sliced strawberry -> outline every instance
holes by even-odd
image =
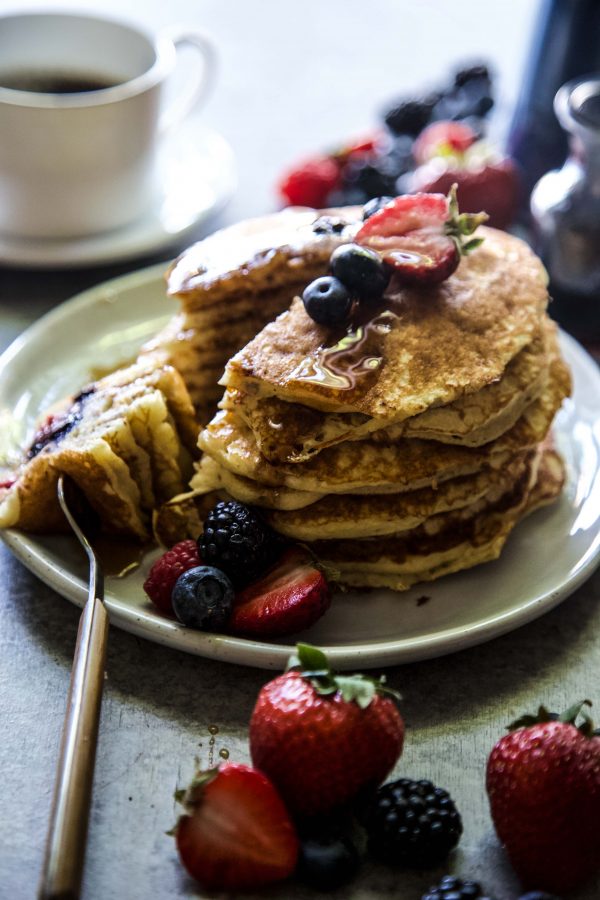
[[[414,142],[412,150],[416,162],[421,164],[437,156],[461,155],[472,145],[476,142],[477,136],[473,129],[464,123],[451,121],[438,121],[425,128]]]
[[[369,246],[379,251],[385,263],[392,266],[403,284],[437,284],[449,277],[458,267],[460,256],[456,243],[451,238],[432,229],[418,229],[398,238],[390,237],[380,239],[378,244],[370,242]]]
[[[325,156],[308,159],[283,175],[278,185],[278,191],[284,201],[289,204],[314,207],[318,208],[325,206],[328,196],[334,188],[338,186],[340,178],[340,167],[332,158]]]
[[[464,242],[463,237],[471,236],[480,223],[488,219],[484,213],[459,215],[456,197],[456,189],[453,185],[448,196],[436,193],[419,193],[397,197],[365,221],[356,236],[355,241],[378,252],[386,263],[393,267],[397,281],[401,284],[425,285],[437,284],[449,277],[457,268],[461,256],[476,248],[482,242],[478,237]]]
[[[239,593],[229,621],[229,628],[234,633],[252,634],[267,636],[290,634],[307,628],[320,618],[330,606],[329,586],[323,574],[317,567],[308,551],[300,547],[292,547],[285,552],[277,564],[262,578]]]
[[[428,193],[418,193],[409,195],[401,195],[368,218],[361,227],[356,235],[355,242],[371,246],[370,237],[399,236],[415,230],[437,225],[441,230],[449,214],[448,198],[442,194]]]
[[[188,872],[208,890],[231,891],[257,888],[287,878],[294,871],[298,854],[298,839],[288,813],[279,795],[267,777],[251,767],[235,764],[228,764],[196,777],[181,799],[186,812],[178,821],[175,831],[176,843],[181,860]]]

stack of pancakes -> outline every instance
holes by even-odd
[[[313,210],[290,210],[222,230],[186,251],[168,271],[168,291],[182,306],[171,322],[141,353],[136,364],[97,381],[49,415],[14,473],[14,483],[0,487],[0,527],[17,526],[37,532],[65,528],[56,499],[56,482],[61,471],[76,479],[107,531],[146,540],[154,528],[166,544],[199,534],[206,509],[218,497],[232,497],[259,507],[274,530],[310,545],[322,560],[336,568],[347,585],[404,587],[497,557],[513,526],[530,510],[557,497],[563,482],[562,463],[547,440],[553,417],[570,388],[570,377],[559,353],[555,329],[547,317],[546,277],[541,263],[519,239],[482,227],[483,245],[461,261],[456,273],[436,288],[401,288],[392,281],[380,305],[362,304],[347,327],[332,330],[310,320],[298,296],[311,279],[326,273],[333,249],[352,240],[362,218],[360,209],[349,208],[320,214]],[[202,454],[189,485],[197,442]]]
[[[221,383],[226,389],[217,414],[200,434],[199,445],[203,453],[191,486],[199,494],[214,490],[262,508],[265,517],[278,532],[311,545],[322,560],[339,570],[342,582],[354,586],[387,586],[398,590],[497,557],[513,526],[531,509],[556,497],[563,484],[562,463],[546,441],[553,417],[570,388],[569,373],[559,354],[555,328],[546,316],[546,277],[540,262],[520,240],[501,232],[482,228],[483,245],[461,262],[455,274],[435,288],[402,288],[391,284],[380,306],[360,310],[360,317],[336,332],[309,319],[299,297],[228,362]]]

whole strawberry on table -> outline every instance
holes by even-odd
[[[591,703],[584,699],[559,716],[540,706],[537,715],[526,715],[514,722],[509,733],[498,741],[488,759],[486,783],[492,818],[499,837],[505,846],[510,861],[524,885],[535,889],[561,893],[574,890],[600,871],[600,736],[595,732],[587,708]]]

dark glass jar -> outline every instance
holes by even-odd
[[[564,84],[555,97],[555,111],[559,122],[570,136],[570,153],[562,168],[544,175],[534,189],[531,199],[535,246],[549,272],[552,301],[549,312],[569,331],[586,342],[600,340],[600,76]]]

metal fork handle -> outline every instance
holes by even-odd
[[[101,705],[109,621],[106,609],[101,599],[92,595],[86,603],[80,620],[70,684],[46,848],[46,853],[39,894],[40,900],[75,900],[79,899],[87,834]]]

